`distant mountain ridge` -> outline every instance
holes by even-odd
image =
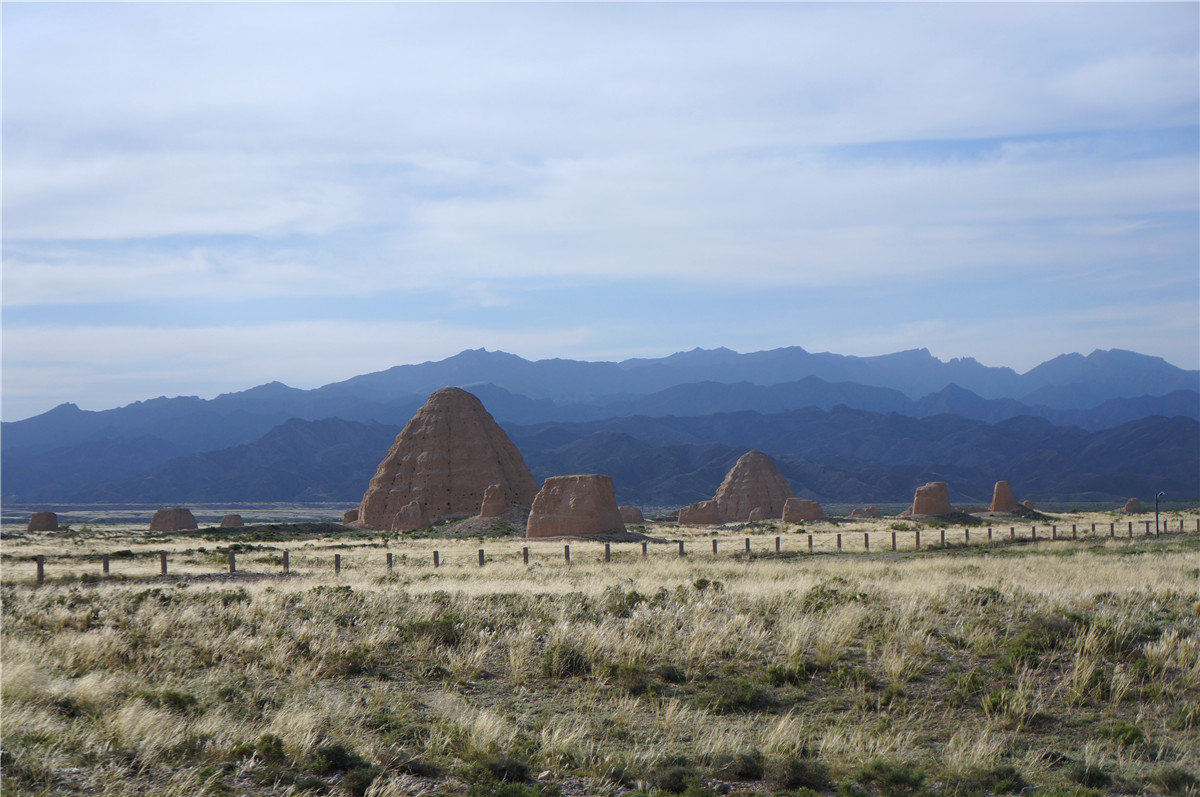
[[[621,502],[655,506],[678,505],[710,497],[739,454],[756,447],[772,456],[799,495],[823,501],[871,503],[910,501],[915,486],[931,480],[949,481],[954,501],[986,505],[996,479],[1010,480],[1021,497],[1055,500],[1123,501],[1129,495],[1148,495],[1162,488],[1174,497],[1196,492],[1195,475],[1200,469],[1200,422],[1185,418],[1151,418],[1092,433],[1023,416],[994,425],[943,414],[923,419],[838,408],[828,412],[811,408],[772,414],[742,412],[685,418],[637,416],[577,424],[508,425],[507,430],[539,480],[561,473],[594,472],[610,474]],[[90,481],[69,485],[55,498],[71,502],[177,503],[232,501],[358,501],[400,427],[369,422],[292,420],[275,428],[254,443],[175,458],[121,479],[95,473]]]
[[[1184,371],[1158,358],[1119,350],[1063,355],[1020,375],[1008,368],[988,368],[969,358],[942,362],[923,349],[872,357],[849,357],[791,347],[743,354],[726,349],[696,349],[660,358],[597,363],[558,359],[531,361],[503,352],[469,350],[441,361],[400,366],[306,391],[275,382],[205,400],[196,397],[158,398],[93,413],[68,403],[33,418],[2,424],[0,471],[5,499],[54,500],[82,485],[101,486],[88,475],[100,473],[109,486],[189,456],[256,444],[272,431],[294,420],[313,422],[328,419],[383,427],[402,426],[432,391],[451,384],[473,391],[501,423],[522,425],[594,423],[637,416],[684,419],[753,412],[764,416],[807,409],[830,411],[840,408],[921,419],[944,414],[994,424],[1021,417],[1040,418],[1055,426],[1096,432],[1154,416],[1200,419],[1200,371]],[[655,446],[716,444],[715,439],[650,443]],[[1044,403],[1030,404],[1022,396],[1041,396]],[[745,442],[719,442],[730,451]]]

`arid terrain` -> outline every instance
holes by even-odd
[[[519,537],[452,538],[340,528],[337,524],[261,524],[150,536],[142,523],[99,523],[37,534],[6,523],[3,547],[3,782],[5,794],[431,794],[508,795],[682,793],[694,797],[727,792],[789,794],[1196,793],[1200,758],[1200,543],[1195,510],[1163,513],[1165,534],[1146,536],[1145,515],[1061,512],[1044,523],[996,518],[990,543],[987,528],[885,519],[691,528],[655,523],[630,528],[661,542],[604,544],[527,541]],[[44,556],[44,585],[36,586],[36,555]]]

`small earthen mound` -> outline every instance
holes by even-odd
[[[747,522],[760,522],[764,520],[764,513],[762,507],[756,507],[751,510],[747,518]]]
[[[876,505],[869,505],[869,506],[852,510],[849,517],[855,519],[876,519],[880,518],[880,514]]]
[[[825,514],[820,503],[809,499],[796,497],[786,498],[782,512],[782,521],[794,523],[819,520],[825,518]]]
[[[225,528],[237,528],[244,527],[244,520],[240,514],[226,514],[222,519],[220,523],[220,527]]]
[[[1027,509],[1031,510],[1035,509],[1033,501],[1031,499],[1027,499],[1022,502],[1022,507],[1023,506]]]
[[[498,484],[491,484],[485,490],[483,500],[480,508],[479,517],[484,518],[493,518],[498,517],[506,512],[510,505],[502,486]]]
[[[639,508],[635,506],[623,505],[618,507],[620,513],[623,521],[627,525],[644,524],[645,520],[643,514]]]
[[[1127,501],[1124,506],[1120,511],[1126,514],[1139,514],[1144,511],[1139,499],[1135,497],[1131,497]]]
[[[344,525],[349,525],[356,522],[359,516],[359,509],[355,508],[344,511],[342,523]]]
[[[719,523],[718,506],[715,500],[707,500],[688,505],[679,509],[678,524],[682,526],[713,525]]]
[[[617,505],[612,480],[609,476],[597,474],[555,476],[547,479],[533,501],[526,529],[527,538],[590,536],[612,534],[624,534],[626,530]]]
[[[996,481],[994,488],[993,498],[990,506],[989,511],[995,513],[1011,513],[1018,505],[1013,495],[1010,483],[1007,481]]]
[[[943,515],[954,511],[948,496],[948,485],[944,482],[931,482],[917,488],[911,510],[912,516],[925,515]]]
[[[58,517],[56,513],[51,511],[32,512],[27,529],[28,532],[52,531],[59,531]]]
[[[165,532],[188,530],[194,530],[198,528],[197,522],[190,510],[183,508],[164,508],[156,511],[152,518],[149,530]]]
[[[402,506],[393,519],[391,530],[396,531],[406,531],[424,528],[431,525],[430,517],[423,502],[413,501]]]
[[[718,507],[719,522],[737,522],[749,520],[750,513],[756,508],[762,509],[763,517],[780,518],[786,501],[795,495],[772,460],[761,451],[751,450],[741,456],[719,487],[714,497]]]

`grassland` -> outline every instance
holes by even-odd
[[[1193,514],[1169,514],[1171,530],[1184,518],[1188,534],[1108,538],[1110,515],[1056,515],[1059,539],[1011,544],[1006,521],[988,544],[985,530],[929,527],[888,519],[852,525],[712,530],[648,528],[672,544],[613,544],[609,563],[598,543],[572,543],[569,567],[561,543],[528,543],[532,562],[523,565],[523,540],[402,538],[357,531],[322,535],[208,530],[152,538],[130,527],[104,526],[38,535],[6,534],[2,552],[3,616],[0,688],[4,794],[284,795],[288,794],[536,796],[633,793],[838,795],[1200,793],[1200,543]],[[34,586],[33,555],[45,556],[47,583]],[[159,576],[159,551],[169,551],[170,576]],[[100,579],[101,553],[110,554],[110,575]],[[227,573],[228,551],[236,553],[238,573]],[[285,549],[292,573],[280,574]]]

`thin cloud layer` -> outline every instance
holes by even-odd
[[[345,363],[368,371],[449,354],[454,347],[512,348],[523,356],[625,357],[711,344],[751,350],[791,344],[861,355],[927,345],[934,353],[1026,368],[1064,351],[1120,346],[1166,357],[1184,368],[1200,365],[1198,18],[1196,4],[580,4],[128,4],[16,5],[4,8],[4,418],[9,421],[71,399],[92,407],[144,397],[146,373],[161,374],[152,393],[235,391],[272,378],[310,385],[343,377]],[[149,368],[167,342],[194,362],[222,324],[249,349],[273,352],[250,368],[221,345],[209,371]],[[302,330],[352,346],[367,327],[405,322],[405,347],[336,354],[295,335]],[[1038,317],[1039,328],[994,335],[994,317]],[[1133,306],[1145,327],[1126,327],[1112,311]],[[101,374],[71,351],[105,361]]]

